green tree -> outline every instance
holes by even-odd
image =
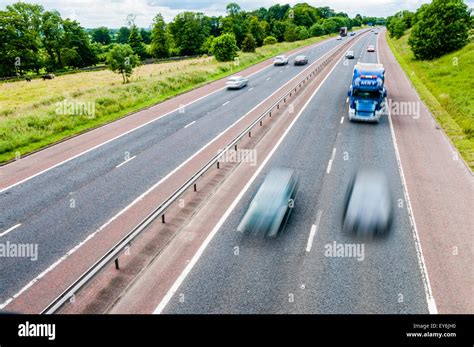
[[[128,42],[134,53],[140,57],[140,59],[141,59],[145,58],[146,54],[146,53],[142,38],[140,35],[138,28],[134,25],[133,25],[130,30],[130,34]]]
[[[141,28],[140,31],[140,35],[142,38],[143,43],[147,45],[151,43],[151,33],[150,31],[143,28]]]
[[[322,24],[324,30],[326,34],[337,32],[339,29],[338,23],[331,18],[323,21]]]
[[[227,10],[228,16],[221,19],[221,27],[223,33],[231,33],[236,37],[237,45],[240,46],[246,35],[249,30],[249,24],[245,17],[245,14],[237,4],[233,3],[227,5]]]
[[[42,16],[42,39],[43,45],[49,57],[48,70],[52,70],[63,67],[63,64],[61,56],[61,48],[63,48],[62,41],[64,33],[62,25],[62,19],[58,11],[45,11]]]
[[[65,19],[62,24],[64,32],[64,35],[62,43],[63,47],[67,49],[68,55],[67,62],[63,61],[64,65],[75,67],[84,67],[94,65],[98,62],[98,59],[91,44],[89,37],[85,31],[77,21],[73,21],[69,19]],[[76,51],[75,55],[72,51]],[[61,56],[63,56],[62,51],[61,52]]]
[[[257,43],[255,39],[251,33],[248,33],[243,41],[242,46],[242,51],[245,52],[255,52],[257,45]]]
[[[159,58],[164,58],[169,56],[169,44],[168,35],[166,29],[166,25],[162,16],[159,12],[155,17],[153,22],[153,26],[151,36],[151,52],[154,57]]]
[[[316,22],[318,18],[318,14],[317,9],[305,3],[296,4],[293,8],[293,23],[298,26],[304,26],[307,28],[311,27]]]
[[[214,39],[212,46],[212,52],[218,61],[230,61],[234,59],[238,56],[238,48],[235,36],[229,33],[225,33]]]
[[[285,41],[290,42],[292,42],[298,40],[298,34],[297,27],[296,25],[292,23],[288,23],[285,30],[284,37]]]
[[[417,15],[418,20],[411,30],[411,34],[408,42],[411,47],[416,59],[432,59],[459,49],[466,45],[468,41],[470,25],[470,11],[465,3],[461,0],[433,0],[431,4],[422,8]]]
[[[286,4],[287,5],[281,5],[277,4],[272,6],[268,9],[267,21],[270,21],[275,20],[280,21],[284,19],[287,13],[290,8],[290,5]]]
[[[253,37],[256,42],[257,46],[262,46],[264,37],[265,34],[264,29],[261,23],[256,16],[251,16],[249,20],[249,29],[250,33]],[[247,39],[247,35],[244,40]]]
[[[42,45],[40,33],[41,31],[41,22],[42,14],[44,10],[42,6],[18,2],[6,7],[6,11],[0,11],[0,76],[11,76],[17,74],[21,75],[29,70],[35,70],[38,74],[40,69],[43,65],[43,61],[41,49]]]
[[[336,15],[335,11],[330,8],[326,6],[327,7],[321,7],[317,8],[318,13],[319,17],[326,19],[333,17],[337,16]]]
[[[286,22],[278,20],[277,20],[270,22],[271,30],[271,36],[274,36],[280,42],[284,41],[284,35],[286,30],[287,24]]]
[[[298,26],[296,29],[296,33],[298,40],[302,40],[306,39],[310,37],[309,33],[305,26]]]
[[[202,46],[204,42],[210,33],[210,24],[209,22],[202,13],[188,12],[183,12],[176,16],[173,22],[169,24],[169,30],[173,37],[176,48],[181,55],[192,55],[199,54]]]
[[[115,41],[118,43],[123,44],[127,44],[130,34],[130,29],[127,27],[122,27],[118,30],[117,35]]]
[[[125,44],[114,44],[107,54],[106,63],[108,68],[112,71],[116,73],[120,73],[122,75],[124,84],[129,82],[129,79],[132,74],[135,67],[139,65],[140,59],[134,52],[130,46]]]
[[[106,45],[110,44],[112,40],[111,39],[110,33],[108,28],[103,26],[102,27],[96,28],[92,30],[91,34],[93,42],[97,42]]]
[[[310,29],[310,32],[311,36],[315,37],[317,36],[321,36],[325,34],[325,32],[324,28],[321,24],[317,23],[313,25],[312,25]]]
[[[268,36],[264,39],[263,44],[264,45],[272,45],[277,43],[278,42],[276,38],[272,36]]]
[[[399,39],[404,33],[407,28],[405,21],[401,18],[397,16],[390,18],[390,19],[387,23],[387,29],[389,32],[391,37],[397,39]]]
[[[213,36],[209,36],[203,44],[202,48],[201,46],[201,51],[204,53],[208,54],[212,54],[212,47],[215,37]]]

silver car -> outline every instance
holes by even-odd
[[[279,55],[281,56],[276,56],[274,60],[274,64],[275,66],[284,65],[288,64],[289,60],[287,56],[283,55]]]
[[[234,77],[230,77],[226,83],[228,89],[240,89],[248,85],[248,80],[246,77],[240,76],[232,76]]]
[[[297,188],[297,178],[294,170],[286,168],[275,168],[268,173],[263,182],[254,196],[250,204],[237,229],[239,232],[256,232],[263,233],[269,237],[274,237],[284,228],[294,206],[294,201]]]
[[[391,193],[387,177],[382,171],[371,169],[366,169],[358,172],[354,175],[349,184],[347,189],[343,217],[343,231],[365,237],[369,237],[377,235],[381,236],[388,234],[392,224],[393,218],[392,193]]]

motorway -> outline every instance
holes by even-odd
[[[361,240],[341,233],[342,208],[346,186],[353,172],[360,167],[374,167],[384,170],[388,175],[396,206],[405,199],[388,118],[384,116],[378,125],[351,123],[347,120],[346,94],[351,78],[353,66],[357,61],[373,63],[377,62],[377,54],[365,52],[369,44],[376,45],[377,35],[370,35],[354,46],[356,59],[340,62],[300,116],[294,126],[226,220],[201,257],[178,289],[186,300],[179,300],[180,296],[175,295],[161,312],[166,313],[429,313],[428,305],[406,204],[395,210],[394,228],[387,239]],[[244,235],[235,231],[254,193],[269,170],[274,167],[287,167],[295,169],[299,177],[299,189],[293,213],[284,232],[276,240],[266,240],[254,235]],[[334,243],[364,245],[364,257],[328,257],[325,248]],[[235,256],[231,251],[236,245],[239,249],[239,256]]]
[[[284,112],[268,122],[260,140],[256,134],[250,141],[258,153],[256,168],[243,163],[236,166],[198,210],[194,211],[170,239],[161,240],[165,245],[150,264],[119,297],[104,305],[110,313],[429,313],[472,312],[473,272],[468,270],[472,261],[472,233],[474,222],[469,216],[474,206],[473,174],[459,161],[450,160],[454,151],[440,132],[433,133],[435,123],[427,109],[422,109],[420,118],[382,117],[379,124],[351,123],[347,116],[347,92],[356,62],[383,62],[388,72],[388,93],[393,102],[406,101],[420,102],[381,36],[385,31],[378,34],[357,35],[353,42],[354,60],[342,59],[324,70],[294,98],[295,115],[284,106]],[[264,110],[271,99],[280,94],[305,67],[288,66],[254,69],[248,87],[238,91],[218,89],[167,115],[158,105],[141,113],[157,112],[154,120],[31,178],[6,188],[0,185],[0,205],[10,207],[0,209],[0,242],[38,243],[40,255],[37,260],[6,258],[1,261],[0,304],[25,289],[13,305],[13,310],[35,312],[87,268],[88,263],[105,253],[108,245],[136,225],[137,221],[199,168],[236,134],[241,122]],[[386,238],[362,239],[342,233],[342,208],[347,185],[354,171],[366,167],[378,168],[387,174],[393,198],[395,216],[392,231]],[[236,229],[253,195],[268,172],[277,166],[295,169],[300,180],[294,210],[284,231],[275,239],[239,233]],[[80,312],[82,306],[105,299],[103,288],[128,275],[126,259],[123,272],[110,268],[83,290],[85,303],[65,312]],[[331,39],[303,50],[312,62],[351,39],[347,37],[342,42]],[[165,230],[176,227],[173,221],[167,224],[156,223],[150,228],[153,232],[135,244],[137,250]],[[337,257],[327,253],[335,245],[353,245],[361,253]],[[43,302],[30,310],[25,308],[46,292]],[[459,255],[451,256],[452,245],[460,248]],[[58,264],[50,277],[42,274]],[[367,45],[376,46],[376,53],[367,52]],[[82,251],[65,260],[78,246]],[[53,157],[46,149],[44,156],[47,161]],[[91,138],[94,132],[76,138]],[[445,200],[451,208],[440,207]],[[99,230],[101,236],[91,239]],[[444,178],[443,169],[450,173]]]
[[[6,300],[94,232],[98,230],[137,198],[161,181],[187,160],[230,127],[293,78],[303,71],[306,67],[289,66],[265,68],[250,77],[249,86],[239,91],[220,90],[185,107],[60,165],[15,186],[2,189],[0,196],[0,227],[1,241],[17,244],[32,243],[38,244],[40,255],[34,263],[28,259],[5,258],[0,265],[2,276],[0,283],[0,303]],[[308,48],[303,51],[312,62],[339,45],[341,41],[331,39]]]

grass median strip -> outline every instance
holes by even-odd
[[[397,40],[391,38],[387,35],[388,43],[396,58],[422,99],[471,169],[474,170],[474,79],[474,41],[460,50],[431,61],[415,61],[408,43],[409,32]]]
[[[20,81],[0,84],[0,163],[6,162],[90,129],[118,119],[136,111],[166,100],[195,88],[237,72],[274,56],[293,49],[313,44],[330,37],[322,36],[301,41],[279,43],[258,48],[255,53],[241,53],[238,62],[218,62],[212,57],[204,57],[181,61],[140,66],[134,73],[130,83],[122,85],[120,76],[107,70],[86,72],[61,76],[49,81],[34,80],[30,82]]]

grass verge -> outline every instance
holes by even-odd
[[[398,40],[390,38],[387,32],[387,41],[397,60],[416,89],[421,98],[460,153],[470,168],[474,171],[474,78],[474,41],[460,50],[431,61],[416,61],[408,44],[409,31],[403,36]]]

